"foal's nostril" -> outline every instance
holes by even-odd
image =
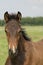
[[[9,49],[9,54],[12,55],[10,54],[15,54],[16,52],[16,50]]]
[[[14,56],[16,56],[18,53],[18,51],[17,48],[15,54],[14,51],[10,49],[9,50],[9,55]]]
[[[9,50],[9,54],[12,55],[13,52],[10,48]]]
[[[9,49],[9,52],[11,52],[11,49]]]

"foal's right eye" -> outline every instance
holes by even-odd
[[[10,37],[10,35],[8,31],[5,31],[7,36]]]
[[[5,32],[7,32],[6,29]]]
[[[5,30],[6,34],[7,33],[9,32]]]
[[[7,29],[5,29],[6,34],[7,33]]]
[[[6,29],[5,32],[7,33]]]
[[[10,33],[9,32],[6,28],[5,31],[6,33]]]

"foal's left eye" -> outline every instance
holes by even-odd
[[[21,31],[18,32],[21,33]]]

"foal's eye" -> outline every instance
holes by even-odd
[[[5,30],[6,34],[8,30],[6,28]]]
[[[7,36],[10,37],[10,35],[8,31],[5,31]]]
[[[7,33],[6,29],[5,32]]]
[[[6,30],[5,31],[8,36],[10,36],[9,32]]]
[[[21,33],[21,30],[18,32]]]
[[[9,31],[5,30],[6,33],[9,33],[7,32]]]
[[[18,32],[21,33],[21,31]]]
[[[8,33],[9,33],[8,29],[5,29],[5,32]]]

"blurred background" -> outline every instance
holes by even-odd
[[[25,30],[27,34],[31,39],[32,41],[36,42],[42,39],[43,39],[43,0],[0,0],[0,65],[4,65],[8,55],[8,44],[6,36],[4,29],[5,29],[4,15],[4,14],[7,10],[9,13],[17,13],[19,10],[22,14],[21,26],[25,29]]]

